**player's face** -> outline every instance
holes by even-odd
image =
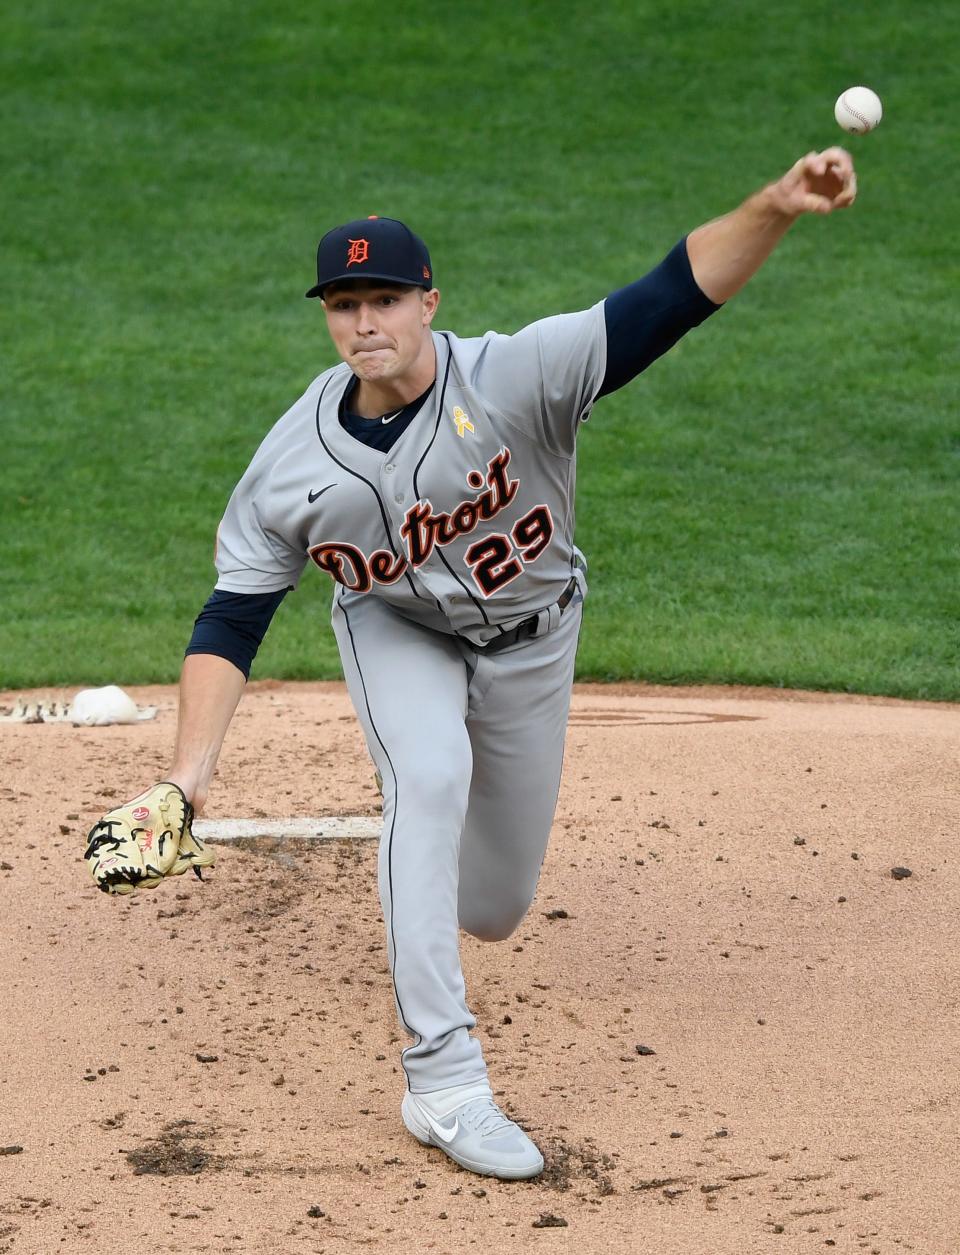
[[[364,283],[327,289],[323,302],[329,331],[339,355],[362,381],[395,381],[416,370],[430,342],[429,329],[439,301],[439,291]]]

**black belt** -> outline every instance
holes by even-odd
[[[469,641],[470,647],[480,654],[487,655],[499,652],[516,644],[523,640],[536,635],[542,611],[534,614],[503,634],[482,645]],[[578,586],[576,577],[572,577],[556,604],[561,615],[573,598]]]

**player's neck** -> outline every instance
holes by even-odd
[[[350,411],[364,418],[375,419],[387,413],[401,409],[422,395],[434,381],[436,374],[436,353],[431,336],[425,342],[424,349],[408,372],[399,377],[383,380],[359,380],[350,400]]]

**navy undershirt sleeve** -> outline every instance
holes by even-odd
[[[263,594],[241,594],[215,589],[198,616],[185,655],[204,653],[220,656],[233,663],[248,679],[251,665],[274,614],[289,589]]]
[[[695,281],[689,261],[685,236],[658,265],[642,278],[611,294],[604,302],[607,342],[607,371],[597,397],[606,395],[625,385],[677,342],[687,331],[701,323],[720,307],[705,295]]]

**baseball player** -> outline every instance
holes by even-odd
[[[167,778],[199,810],[257,648],[280,602],[311,563],[334,580],[332,620],[350,696],[383,785],[383,825],[379,853],[379,887],[398,1018],[410,1041],[401,1056],[406,1085],[400,1113],[409,1132],[475,1173],[511,1179],[534,1177],[544,1168],[539,1148],[495,1104],[460,969],[459,929],[489,942],[504,939],[519,925],[533,898],[554,814],[586,582],[584,561],[573,542],[576,432],[600,398],[621,387],[733,295],[761,265],[795,219],[805,212],[824,214],[853,204],[857,185],[849,154],[833,147],[807,156],[732,212],[691,232],[647,275],[582,311],[544,318],[511,335],[491,333],[467,340],[432,328],[440,300],[427,247],[404,223],[378,216],[334,228],[318,244],[316,284],[305,295],[319,299],[341,363],[321,373],[266,436],[231,497],[218,532],[216,588],[196,622],[182,672],[177,750]]]

